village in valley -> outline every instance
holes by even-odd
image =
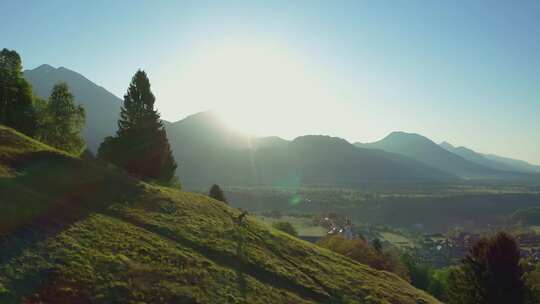
[[[483,236],[497,231],[497,227],[492,227],[475,231],[465,231],[461,229],[455,229],[447,233],[423,234],[385,226],[370,225],[365,223],[355,224],[348,217],[334,213],[310,217],[305,215],[298,217],[278,214],[267,214],[293,222],[299,226],[299,237],[307,241],[315,243],[327,236],[339,235],[348,240],[360,238],[372,243],[376,240],[381,242],[383,246],[396,248],[401,252],[413,256],[419,261],[437,267],[445,267],[459,263],[477,241]],[[540,230],[532,227],[513,226],[515,227],[502,227],[513,232],[520,245],[521,257],[533,262],[540,262]],[[264,221],[268,221],[269,217],[263,217]],[[311,227],[307,227],[307,222],[311,222]]]

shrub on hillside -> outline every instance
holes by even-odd
[[[209,196],[212,198],[222,202],[227,203],[227,200],[222,189],[221,189],[219,185],[216,184],[212,185],[212,186],[209,191]]]
[[[340,235],[336,235],[332,236],[328,236],[317,243],[321,246],[348,257],[363,264],[369,265],[370,267],[381,270],[392,272],[409,281],[410,280],[407,268],[402,261],[398,252],[391,248],[379,251],[372,247],[366,240],[359,238],[348,240]]]
[[[298,234],[296,230],[292,224],[288,222],[284,221],[280,221],[278,222],[274,222],[272,225],[274,228],[282,231],[296,237]]]

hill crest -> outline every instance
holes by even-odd
[[[0,178],[0,197],[12,199],[4,202],[3,211],[0,215],[2,252],[0,256],[0,302],[5,303],[19,303],[23,299],[31,302],[108,303],[144,302],[153,303],[359,303],[372,301],[409,304],[438,302],[430,296],[414,288],[394,274],[378,271],[327,250],[297,239],[266,226],[251,218],[239,221],[240,212],[205,196],[146,184],[128,177],[115,169],[60,153],[34,141],[8,128],[0,127],[0,139],[10,138],[0,144],[0,164],[18,173]],[[21,205],[26,210],[40,210],[31,214],[20,213]],[[50,179],[50,172],[56,172],[54,181]]]

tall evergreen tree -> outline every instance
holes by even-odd
[[[135,74],[125,95],[118,125],[118,130],[115,136],[106,138],[99,148],[98,157],[125,169],[130,175],[144,179],[167,183],[173,181],[177,166],[172,154],[165,130],[161,121],[159,113],[154,108],[155,98],[151,91],[149,79],[144,71],[139,70]]]
[[[33,136],[36,130],[37,120],[36,114],[33,105],[33,99],[31,86],[24,78],[22,72],[22,62],[20,57],[16,51],[4,49],[0,52],[0,123],[13,128],[29,136]]]
[[[227,203],[224,193],[220,187],[216,184],[215,184],[210,188],[209,192],[209,196],[214,199]]]
[[[85,142],[81,134],[81,130],[85,122],[85,112],[81,105],[77,106],[67,84],[65,83],[58,83],[53,87],[50,98],[47,103],[38,99],[36,103],[36,108],[39,114],[39,129],[36,134],[38,139],[56,148],[78,155],[82,152],[85,146]]]

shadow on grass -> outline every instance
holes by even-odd
[[[130,202],[143,190],[139,182],[120,172],[98,163],[88,162],[62,154],[48,151],[41,151],[26,154],[12,161],[10,165],[18,173],[11,177],[0,178],[0,246],[0,268],[25,250],[48,238],[56,235],[68,226],[92,213],[104,210],[112,204]],[[20,295],[27,295],[38,289],[52,292],[51,284],[62,285],[62,281],[55,278],[55,269],[45,269],[30,276],[17,279],[9,288],[9,294],[0,294],[0,303],[20,303]]]
[[[247,283],[246,274],[238,269],[235,270],[237,278],[238,288],[243,299],[246,300],[247,292]],[[245,258],[245,251],[244,253],[245,245],[245,240],[242,234],[238,232],[236,232],[235,237],[236,243],[237,241],[236,254],[240,260]]]

